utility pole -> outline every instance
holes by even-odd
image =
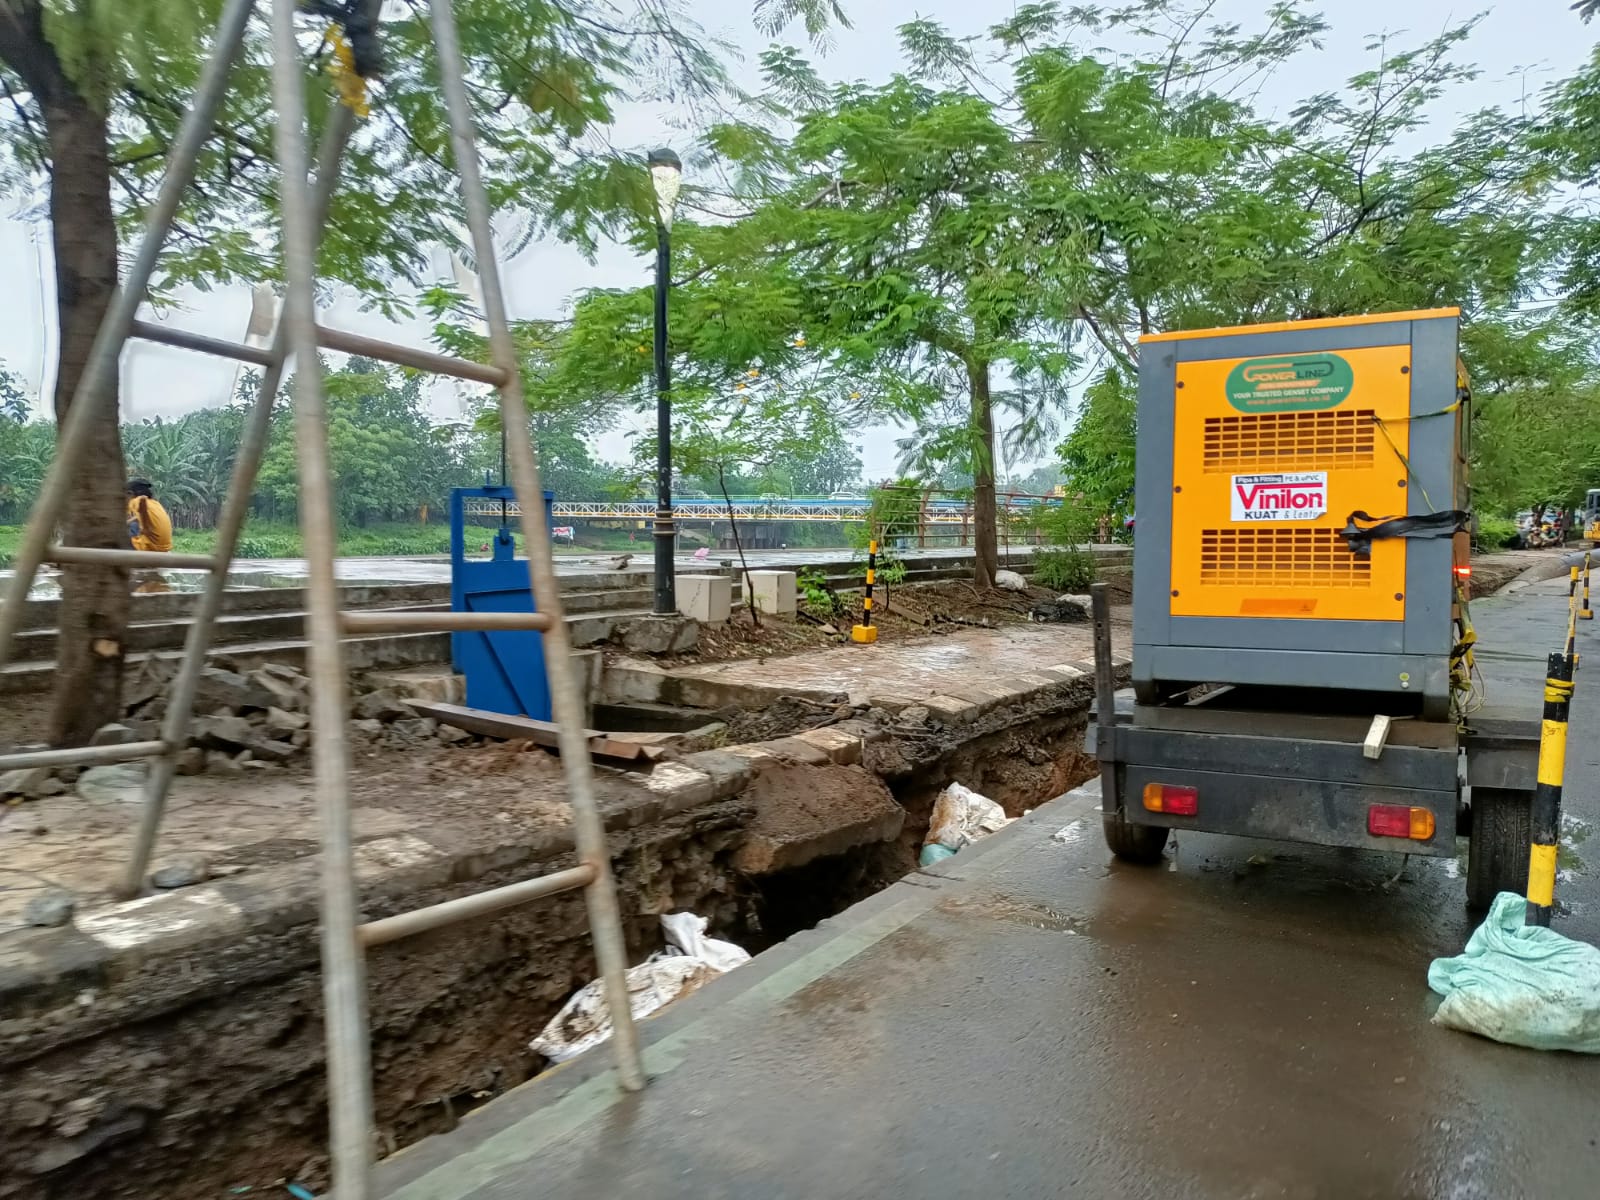
[[[681,162],[674,152],[665,148],[652,151],[647,159],[657,204],[656,222],[657,244],[654,303],[654,367],[657,397],[658,448],[657,453],[657,508],[654,523],[654,614],[676,615],[675,584],[675,533],[671,497],[671,409],[668,349],[668,293],[670,285],[670,233],[675,204],[681,187]]]

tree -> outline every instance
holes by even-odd
[[[0,5],[0,80],[11,106],[1,130],[12,185],[27,188],[48,179],[60,331],[55,410],[65,416],[117,280],[119,234],[134,226],[150,202],[179,121],[189,106],[220,1],[125,0],[5,0]],[[642,207],[642,173],[616,153],[583,153],[580,136],[608,120],[618,94],[700,102],[720,94],[726,77],[692,30],[668,20],[658,0],[637,0],[629,9],[596,11],[549,0],[462,0],[456,6],[491,198],[530,210],[539,226],[593,247],[598,225],[618,206]],[[445,117],[435,78],[424,6],[382,6],[385,73],[376,112],[350,150],[324,239],[320,268],[324,277],[351,284],[388,312],[406,308],[399,282],[421,283],[428,273],[428,246],[457,244],[461,227]],[[155,291],[164,296],[181,284],[278,279],[276,192],[272,182],[273,121],[264,22],[254,21],[224,109],[198,163],[197,185],[185,200]],[[74,566],[65,571],[51,740],[80,743],[118,712],[128,594],[124,571]],[[66,541],[90,547],[121,543],[123,468],[114,401],[94,425],[89,454],[63,521]],[[837,12],[831,0],[759,0],[757,15],[772,28],[800,19],[815,37]],[[320,130],[334,101],[323,74],[328,54],[318,30],[302,39],[313,123]]]
[[[1066,506],[1078,508],[1091,524],[1109,516],[1114,527],[1120,529],[1123,519],[1132,514],[1134,498],[1137,388],[1120,368],[1112,367],[1086,389],[1076,422],[1058,450]]]
[[[19,377],[8,367],[0,366],[0,421],[7,421],[17,424],[25,423],[29,419],[31,408],[26,389]]]
[[[1028,5],[994,28],[981,49],[920,18],[899,30],[911,70],[882,86],[848,85],[830,89],[793,50],[774,49],[763,60],[769,85],[762,114],[714,130],[706,148],[730,163],[726,207],[738,213],[735,225],[689,227],[680,306],[702,313],[720,341],[723,316],[692,294],[709,291],[759,297],[752,310],[732,317],[765,354],[793,329],[850,375],[872,405],[912,426],[901,465],[922,475],[970,477],[975,501],[977,580],[988,585],[997,564],[995,480],[1000,448],[1025,456],[1047,443],[1065,406],[1067,383],[1092,345],[1132,359],[1127,311],[1142,312],[1139,292],[1162,278],[1175,260],[1161,256],[1217,192],[1242,211],[1233,228],[1249,228],[1251,188],[1221,186],[1253,143],[1239,106],[1213,94],[1211,78],[1241,68],[1247,78],[1307,45],[1321,26],[1288,4],[1275,6],[1268,31],[1243,38],[1228,27],[1213,31],[1196,56],[1178,58],[1185,33],[1162,42],[1163,54],[1121,65],[1096,61],[1072,47],[1074,38],[1117,24],[1136,28],[1181,11],[1190,30],[1207,11],[1156,2],[1106,14],[1085,6]],[[792,138],[773,133],[772,113],[794,123]],[[781,315],[787,323],[760,329],[760,318]]]
[[[337,519],[341,525],[361,527],[372,521],[415,513],[422,504],[438,504],[453,483],[462,481],[459,466],[450,453],[450,433],[435,431],[422,407],[421,377],[364,358],[352,358],[344,368],[325,376],[328,413],[327,429]],[[299,488],[298,469],[288,411],[279,414],[259,475],[258,491],[281,506],[294,506]]]
[[[787,462],[788,483],[785,494],[801,496],[825,496],[858,487],[862,477],[862,461],[846,440],[841,430],[833,422],[819,422],[818,441],[798,447],[798,453]]]
[[[1064,482],[1064,474],[1061,467],[1052,463],[1047,463],[1016,479],[1012,485],[1017,492],[1030,495],[1049,495]]]

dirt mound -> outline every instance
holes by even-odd
[[[868,771],[856,766],[794,764],[764,767],[743,797],[755,805],[754,816],[746,826],[746,838],[733,863],[742,873],[756,875],[791,869],[824,857],[838,856],[862,845],[892,840],[899,834],[905,815],[885,785]]]

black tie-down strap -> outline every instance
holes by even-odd
[[[1370,557],[1372,542],[1377,539],[1398,538],[1437,538],[1450,537],[1469,528],[1470,514],[1463,510],[1450,510],[1415,516],[1375,518],[1363,511],[1356,511],[1350,514],[1345,527],[1341,532],[1353,554],[1360,558]]]

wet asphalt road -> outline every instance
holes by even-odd
[[[1458,951],[1471,930],[1455,861],[1374,855],[1187,834],[1166,866],[1146,870],[1113,863],[1102,846],[1091,800],[1076,796],[1053,802],[1007,830],[779,947],[645,1026],[652,1084],[641,1096],[621,1097],[601,1055],[537,1080],[385,1165],[386,1189],[404,1199],[558,1197],[1434,1197],[1458,1200],[1592,1196],[1600,1192],[1600,1059],[1515,1049],[1431,1026],[1430,959]],[[1567,784],[1568,829],[1557,928],[1590,941],[1600,940],[1600,890],[1584,838],[1600,812],[1600,677],[1591,695],[1580,671]],[[1563,583],[1477,606],[1491,705],[1502,711],[1538,706],[1536,682],[1563,626]],[[1582,635],[1600,675],[1600,633]]]

